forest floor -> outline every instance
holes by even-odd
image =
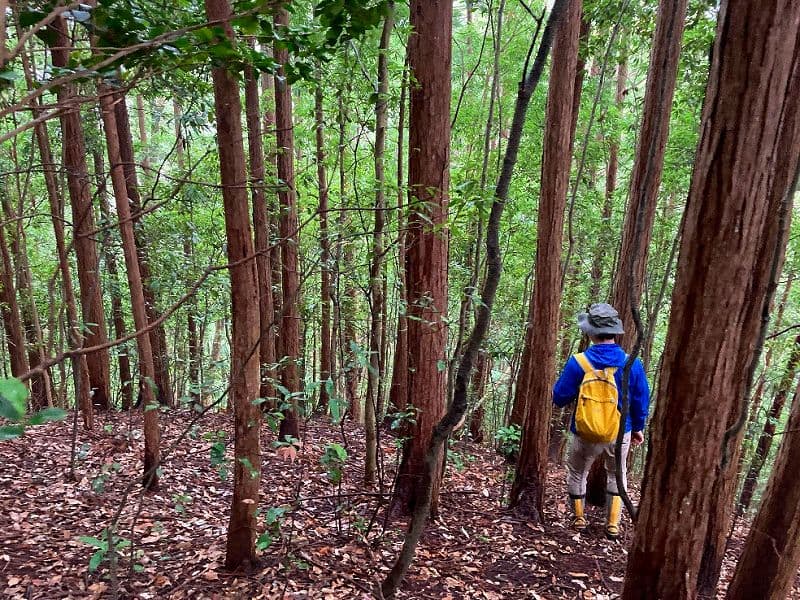
[[[224,480],[218,472],[230,465],[211,452],[214,442],[228,441],[228,462],[232,452],[230,415],[211,413],[190,429],[191,413],[172,411],[162,415],[162,448],[169,449],[182,432],[190,432],[171,452],[166,450],[159,490],[143,495],[139,484],[142,448],[141,415],[99,414],[94,432],[77,431],[75,481],[68,480],[72,438],[71,422],[54,423],[32,428],[20,439],[0,443],[0,512],[5,516],[0,531],[0,598],[110,598],[115,587],[120,598],[258,598],[301,599],[371,598],[370,592],[387,573],[402,542],[404,522],[385,522],[385,495],[361,487],[364,447],[362,429],[348,423],[343,428],[315,419],[306,424],[305,443],[297,455],[272,449],[274,434],[264,427],[260,532],[268,529],[274,541],[261,554],[262,562],[248,572],[229,573],[224,570],[225,537],[231,494],[232,474]],[[631,530],[624,518],[622,540],[609,543],[602,534],[603,514],[590,512],[591,529],[580,536],[569,530],[562,469],[552,468],[545,528],[517,519],[502,506],[508,491],[506,464],[490,447],[459,441],[451,449],[441,496],[440,513],[426,531],[399,598],[430,599],[572,598],[611,599],[621,591]],[[123,540],[119,562],[112,570],[107,553],[95,571],[88,568],[96,548],[81,537],[99,538],[119,511],[117,538]],[[320,460],[328,443],[346,444],[348,454],[341,489],[331,484]],[[399,457],[393,437],[383,436],[386,492]],[[729,577],[744,533],[738,530],[723,572],[723,587]]]

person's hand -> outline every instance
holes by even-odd
[[[631,435],[631,442],[633,446],[641,445],[644,441],[643,431],[634,431]]]

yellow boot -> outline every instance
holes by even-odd
[[[622,505],[622,501],[620,495],[608,493],[607,496],[607,515],[605,531],[607,539],[616,540],[619,536],[619,527]]]
[[[584,496],[574,496],[570,495],[570,499],[573,515],[572,528],[580,532],[585,530],[587,526],[587,522],[584,513]]]

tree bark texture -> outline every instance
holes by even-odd
[[[294,149],[293,116],[291,89],[286,79],[283,65],[288,62],[288,50],[277,42],[274,49],[275,60],[281,66],[275,78],[276,133],[278,153],[277,158],[278,177],[281,183],[279,194],[281,210],[280,225],[281,249],[282,303],[280,334],[282,359],[286,361],[280,372],[282,385],[293,395],[302,391],[299,373],[299,363],[302,359],[300,339],[298,248],[297,214],[294,163]],[[299,439],[300,435],[297,407],[297,397],[283,399],[290,405],[285,411],[280,427],[280,439],[291,438]],[[288,27],[290,14],[284,7],[275,11],[274,22],[277,30]]]
[[[409,41],[409,63],[414,82],[410,89],[409,154],[409,209],[406,244],[405,267],[407,291],[407,323],[408,367],[407,403],[416,408],[416,423],[410,428],[411,440],[405,445],[392,504],[397,512],[410,513],[421,499],[417,493],[425,471],[425,456],[435,426],[445,411],[446,366],[448,245],[446,225],[448,206],[450,142],[451,54],[452,3],[445,0],[412,0],[410,12],[413,31]],[[441,473],[437,471],[431,484],[431,511],[436,514]]]
[[[773,272],[781,266],[788,232],[781,219],[797,172],[800,143],[797,116],[800,3],[778,0],[766,4],[754,1],[721,4],[694,171],[687,204],[670,319],[639,517],[627,570],[624,598],[695,598],[698,594],[701,557],[721,555],[729,519],[716,517],[716,505],[729,514],[731,497],[726,497],[727,468],[722,463],[726,439],[739,437],[725,430],[735,421],[746,394],[748,369],[753,361]],[[763,119],[742,119],[742,115],[763,115]]]
[[[385,151],[388,122],[388,96],[389,90],[388,53],[391,34],[394,24],[393,11],[395,6],[390,2],[387,16],[385,17],[378,51],[377,81],[377,99],[375,105],[375,132],[374,155],[375,185],[374,224],[372,244],[372,255],[370,259],[370,296],[369,363],[367,389],[365,404],[365,437],[366,447],[364,485],[373,485],[376,478],[378,445],[377,428],[379,397],[379,381],[382,377],[382,367],[381,354],[385,301],[383,293],[384,287],[384,235],[386,200]]]
[[[632,346],[636,336],[635,324],[631,312],[631,305],[639,306],[646,271],[648,248],[651,237],[663,167],[673,97],[676,84],[678,63],[686,14],[687,0],[660,0],[648,71],[644,100],[643,115],[630,182],[629,200],[623,226],[619,263],[616,267],[612,303],[619,312],[622,319],[625,333],[621,341],[623,347]],[[641,234],[637,236],[637,215],[641,206],[644,211],[644,220]],[[633,282],[627,280],[631,261],[634,261]]]
[[[265,170],[264,153],[258,85],[255,72],[250,66],[245,71],[245,97],[252,213],[258,282],[260,332],[260,397],[264,399],[274,398],[275,390],[272,382],[276,356],[273,297],[272,296],[272,271],[269,236],[270,222],[265,191]]]
[[[148,322],[153,322],[159,319],[161,315],[157,306],[150,267],[149,250],[141,216],[142,205],[136,169],[129,113],[124,95],[119,94],[114,105],[127,192],[133,219],[134,232],[139,263]],[[174,400],[169,365],[169,350],[167,345],[165,328],[163,322],[149,331],[155,371],[155,383],[157,387],[159,404],[174,405]]]
[[[212,72],[214,87],[215,107],[227,244],[228,261],[234,265],[230,268],[233,329],[230,394],[235,413],[234,487],[227,539],[225,566],[230,569],[249,565],[256,561],[256,510],[258,506],[261,462],[259,431],[261,410],[252,402],[258,397],[260,388],[258,279],[248,206],[247,177],[241,122],[241,106],[238,81],[225,67],[215,67]],[[222,21],[226,37],[233,41],[234,35],[230,24],[231,8],[227,0],[205,0],[207,19]]]
[[[484,443],[483,421],[485,412],[484,407],[484,398],[491,370],[491,358],[486,350],[481,350],[477,356],[471,387],[471,394],[474,407],[469,425],[470,436],[475,443]]]
[[[106,141],[112,183],[120,225],[121,235],[135,328],[140,332],[145,330],[148,326],[142,280],[140,275],[139,264],[126,182],[120,147],[114,104],[115,100],[110,89],[105,86],[100,86],[100,105]],[[157,399],[154,392],[155,380],[155,371],[149,332],[139,333],[136,339],[139,357],[140,387],[144,417],[144,434],[145,440],[143,474],[142,483],[145,488],[152,490],[157,488],[159,477],[157,470],[160,459],[160,436]]]
[[[582,1],[571,0],[554,38],[545,125],[534,283],[530,306],[529,319],[522,365],[528,372],[520,373],[515,402],[526,406],[520,455],[509,504],[519,513],[537,522],[543,522],[543,507],[548,457],[548,438],[552,408],[551,391],[556,377],[554,352],[557,346],[557,341],[562,283],[561,268],[563,229],[572,153],[573,129],[573,99],[578,57]]]
[[[776,429],[796,376],[800,362],[800,336],[798,336],[791,351],[785,370],[776,390],[770,409],[766,416],[762,432],[759,437],[757,446],[744,481],[739,500],[738,514],[743,514],[749,509],[762,469],[767,461]]]
[[[57,94],[59,103],[66,108],[60,116],[62,135],[63,155],[62,159],[66,176],[70,199],[81,304],[86,346],[100,345],[108,341],[105,326],[105,319],[99,273],[99,263],[93,234],[95,227],[92,209],[92,197],[86,159],[87,154],[80,111],[74,100],[76,93],[73,85],[67,84],[59,87]],[[110,378],[110,361],[107,349],[86,355],[93,404],[102,408],[109,408]],[[71,45],[67,32],[66,19],[58,16],[49,27],[55,33],[51,53],[53,66],[67,69]]]
[[[800,480],[797,476],[797,466],[800,462],[800,385],[795,392],[790,416],[763,500],[751,527],[727,593],[728,600],[782,600],[789,597],[800,563]]]

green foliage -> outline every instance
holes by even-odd
[[[92,479],[91,486],[93,491],[98,494],[102,494],[105,490],[105,485],[114,473],[118,473],[122,468],[119,462],[105,463],[101,468],[101,471]]]
[[[326,445],[325,451],[320,459],[320,464],[326,468],[327,477],[330,483],[337,485],[341,483],[343,475],[343,470],[347,460],[348,456],[346,449],[338,443],[331,443]]]
[[[0,426],[0,441],[14,439],[23,435],[27,426],[40,425],[44,423],[62,420],[66,417],[66,413],[63,409],[55,407],[47,407],[27,417],[27,403],[29,392],[28,388],[19,379],[12,378],[8,379],[0,379],[0,416],[11,423]]]
[[[264,521],[265,531],[260,534],[256,541],[256,548],[260,551],[266,550],[282,537],[281,529],[289,509],[280,505],[279,507],[270,507],[264,515]]]
[[[78,540],[87,545],[96,549],[89,562],[89,572],[95,572],[103,562],[112,558],[116,558],[124,548],[130,547],[132,541],[113,535],[113,549],[110,548],[108,530],[104,529],[101,533],[99,538],[91,536],[80,536]]]
[[[520,449],[521,439],[521,429],[516,423],[508,426],[499,428],[494,436],[497,443],[498,452],[503,456],[509,459],[518,455]]]

